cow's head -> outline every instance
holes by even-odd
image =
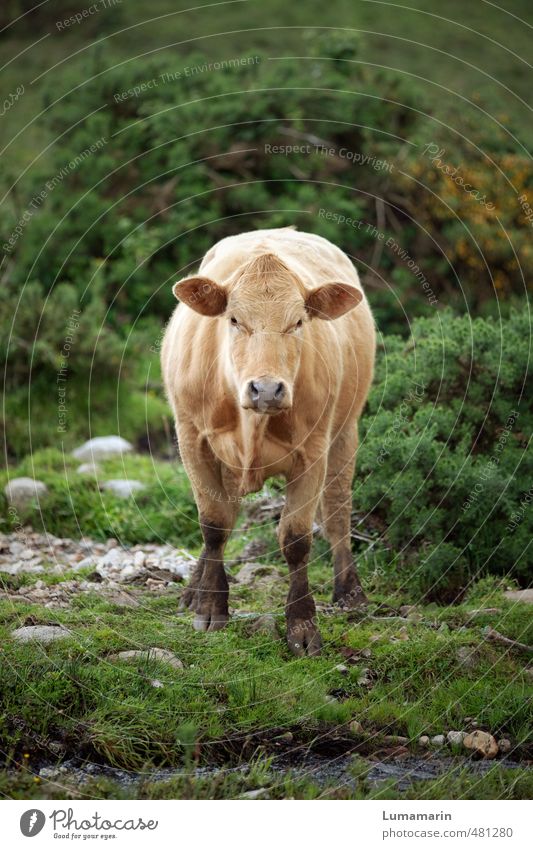
[[[208,278],[199,276],[185,278],[174,285],[173,291],[176,297],[201,315],[213,317],[224,317],[227,322],[226,336],[233,382],[241,406],[259,413],[274,414],[291,407],[295,382],[305,337],[305,325],[314,319],[333,320],[355,307],[362,299],[361,291],[347,283],[333,282],[322,285],[312,290],[306,290],[300,279],[274,254],[265,254],[253,260],[241,269],[223,286]]]

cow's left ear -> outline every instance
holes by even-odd
[[[212,280],[206,277],[189,277],[175,283],[173,287],[173,293],[175,297],[200,314],[206,316],[216,316],[220,315],[225,311],[227,302],[227,297],[225,289]]]
[[[327,320],[336,319],[355,307],[361,302],[363,296],[361,291],[354,286],[344,283],[329,283],[311,290],[306,297],[305,305],[309,316]]]

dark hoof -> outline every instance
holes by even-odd
[[[294,655],[298,657],[309,656],[316,656],[320,654],[322,643],[320,633],[315,623],[311,620],[296,619],[288,623],[287,628],[287,641],[289,648]]]
[[[196,602],[197,594],[197,590],[189,588],[185,588],[182,592],[179,603],[178,611],[183,611],[189,609],[194,610]]]
[[[197,613],[193,621],[193,628],[198,631],[209,632],[217,631],[223,629],[229,620],[229,615],[221,613]]]
[[[209,632],[220,630],[226,625],[229,619],[228,604],[228,595],[227,591],[221,590],[202,590],[200,587],[194,594],[194,599],[192,608],[196,614],[193,621],[193,628],[198,631]]]

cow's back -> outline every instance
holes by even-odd
[[[361,289],[359,278],[354,266],[343,252],[329,241],[318,235],[295,230],[291,227],[252,231],[225,238],[212,247],[206,254],[200,267],[201,274],[211,278],[221,285],[226,284],[236,270],[255,258],[266,253],[273,253],[298,275],[306,287],[310,289],[321,284],[333,281],[346,282]]]

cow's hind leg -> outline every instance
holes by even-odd
[[[354,563],[351,548],[350,534],[352,495],[352,485],[357,447],[357,425],[344,428],[334,439],[329,449],[326,478],[320,504],[321,519],[324,533],[331,547],[334,569],[334,582],[333,601],[343,607],[353,608],[366,603],[367,599],[363,591]]]
[[[278,533],[281,548],[289,569],[289,591],[286,604],[287,642],[292,653],[298,656],[319,654],[321,649],[321,639],[317,624],[315,603],[309,588],[307,570],[312,540],[312,525],[316,511],[324,478],[325,462],[321,458],[311,464],[308,471],[287,483],[286,502],[281,517]]]

